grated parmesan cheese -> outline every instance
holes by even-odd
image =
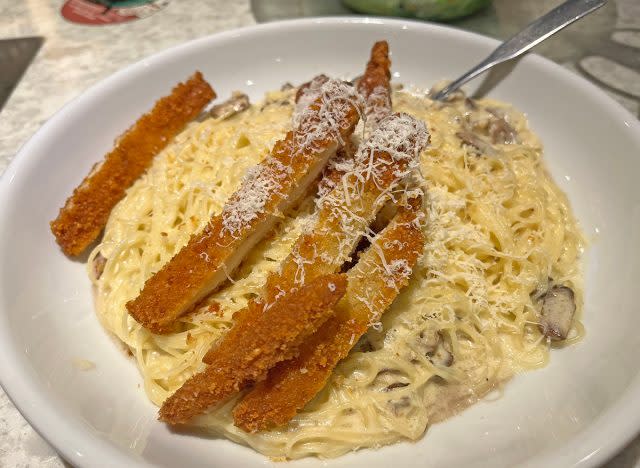
[[[309,157],[314,153],[323,151],[329,141],[333,140],[344,145],[342,133],[349,121],[348,115],[355,108],[359,113],[363,105],[362,99],[352,87],[340,80],[329,79],[324,82],[314,80],[308,90],[301,99],[293,117],[293,128],[291,140],[283,140],[291,145],[287,148],[291,163],[297,157]],[[263,213],[270,202],[277,197],[287,198],[286,190],[291,188],[292,169],[290,165],[281,161],[277,157],[286,157],[287,152],[270,155],[262,162],[247,171],[240,188],[226,204],[222,214],[222,222],[223,228],[220,233],[221,239],[227,232],[236,239],[242,230]]]

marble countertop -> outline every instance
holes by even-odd
[[[265,8],[268,0],[210,0],[206,1],[184,0],[170,2],[164,9],[143,20],[108,26],[78,26],[65,21],[59,13],[63,0],[0,0],[0,39],[34,36],[44,36],[44,44],[0,113],[0,175],[20,147],[49,117],[66,103],[100,80],[125,66],[151,54],[194,38],[255,23],[257,19],[298,16],[313,13],[341,13],[338,1],[316,2],[301,0],[273,0],[278,8]],[[559,47],[551,47],[542,53],[596,82],[612,96],[637,116],[640,109],[640,51],[628,52],[634,47],[640,48],[640,3],[636,0],[619,0],[609,3],[597,27],[605,31],[607,40],[615,44],[606,48],[596,46],[604,40],[592,41],[594,45],[580,49],[580,57],[572,50],[572,55],[555,55]],[[0,467],[41,467],[50,468],[68,466],[22,417],[0,389]],[[510,18],[522,18],[532,4],[538,4],[539,14],[560,1],[548,0],[534,2],[507,0],[494,0],[495,8],[487,13],[458,23],[463,27],[499,37],[510,34],[518,25]],[[640,467],[640,436],[606,465],[610,467]],[[510,21],[505,22],[502,14],[508,9]],[[606,15],[607,24],[601,27]]]

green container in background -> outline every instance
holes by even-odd
[[[411,17],[439,21],[447,21],[456,19],[473,13],[489,4],[491,0],[342,0],[346,6],[358,12],[362,13],[385,16],[392,16]]]

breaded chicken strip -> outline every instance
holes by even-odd
[[[58,218],[50,223],[52,231],[65,254],[73,256],[81,254],[100,234],[106,224],[112,209],[124,196],[126,191],[146,170],[150,166],[153,159],[185,126],[189,121],[193,120],[216,95],[212,88],[203,78],[201,72],[196,72],[189,80],[176,86],[170,95],[158,100],[150,112],[144,115],[118,139],[114,149],[106,155],[102,163],[95,166],[90,173],[75,190],[59,213]]]
[[[237,320],[233,327],[216,346],[210,362],[206,369],[190,378],[170,397],[165,401],[160,410],[160,419],[171,424],[183,423],[221,400],[242,389],[248,384],[265,379],[268,370],[281,361],[295,357],[300,344],[317,330],[333,313],[333,308],[346,291],[346,276],[337,274],[323,276],[289,295],[288,300],[269,305],[252,303]]]
[[[258,165],[248,171],[239,189],[228,200],[220,214],[214,215],[203,231],[192,236],[187,245],[145,283],[138,297],[127,303],[128,312],[140,323],[155,334],[172,332],[175,319],[187,312],[197,303],[224,281],[253,247],[273,229],[280,216],[302,196],[340,146],[349,138],[359,119],[361,99],[348,84],[335,80],[327,80],[317,91],[317,97],[294,117],[294,129],[275,145],[270,155]]]
[[[424,238],[420,224],[424,215],[421,209],[421,195],[410,198],[406,206],[401,207],[388,226],[376,236],[371,245],[361,256],[357,264],[347,273],[348,281],[347,292],[336,307],[336,315],[329,320],[301,346],[299,354],[296,358],[282,362],[269,371],[267,379],[257,384],[240,402],[233,411],[235,424],[247,432],[254,432],[286,424],[324,387],[337,363],[346,356],[361,336],[366,332],[370,325],[379,321],[381,315],[390,305],[403,287],[407,284],[413,268],[422,252],[424,245]]]
[[[390,70],[391,62],[389,58],[389,49],[387,41],[380,41],[375,43],[371,51],[371,57],[364,74],[357,84],[358,91],[365,97],[365,126],[367,131],[370,131],[376,127],[382,119],[388,115],[391,111],[391,96],[390,81],[391,75]]]

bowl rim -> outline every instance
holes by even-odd
[[[20,353],[13,344],[9,327],[5,326],[6,314],[0,309],[0,355],[5,356],[0,362],[0,383],[8,397],[32,427],[67,461],[76,466],[101,466],[107,459],[110,464],[129,466],[152,466],[140,458],[135,459],[108,440],[98,437],[78,424],[67,421],[63,409],[52,406],[29,373],[16,365]],[[449,26],[414,20],[360,16],[335,16],[283,20],[237,28],[197,38],[160,51],[126,66],[83,91],[60,108],[22,145],[0,178],[0,202],[9,196],[16,174],[29,164],[31,149],[37,146],[84,100],[104,92],[131,74],[144,68],[151,62],[168,59],[189,49],[208,43],[212,45],[219,41],[276,30],[284,30],[317,25],[371,24],[394,27],[432,30],[480,42],[495,47],[501,42],[493,38]],[[588,427],[573,436],[566,445],[525,462],[524,466],[565,466],[588,467],[600,465],[608,460],[640,432],[640,372],[629,384],[620,397]],[[569,81],[589,92],[597,103],[622,121],[640,145],[640,123],[638,119],[594,84],[554,62],[531,52],[525,59],[549,70],[556,76]],[[0,220],[7,218],[6,204],[0,203]],[[4,236],[2,226],[8,223],[0,223],[0,245]],[[4,287],[0,283],[0,297]]]

